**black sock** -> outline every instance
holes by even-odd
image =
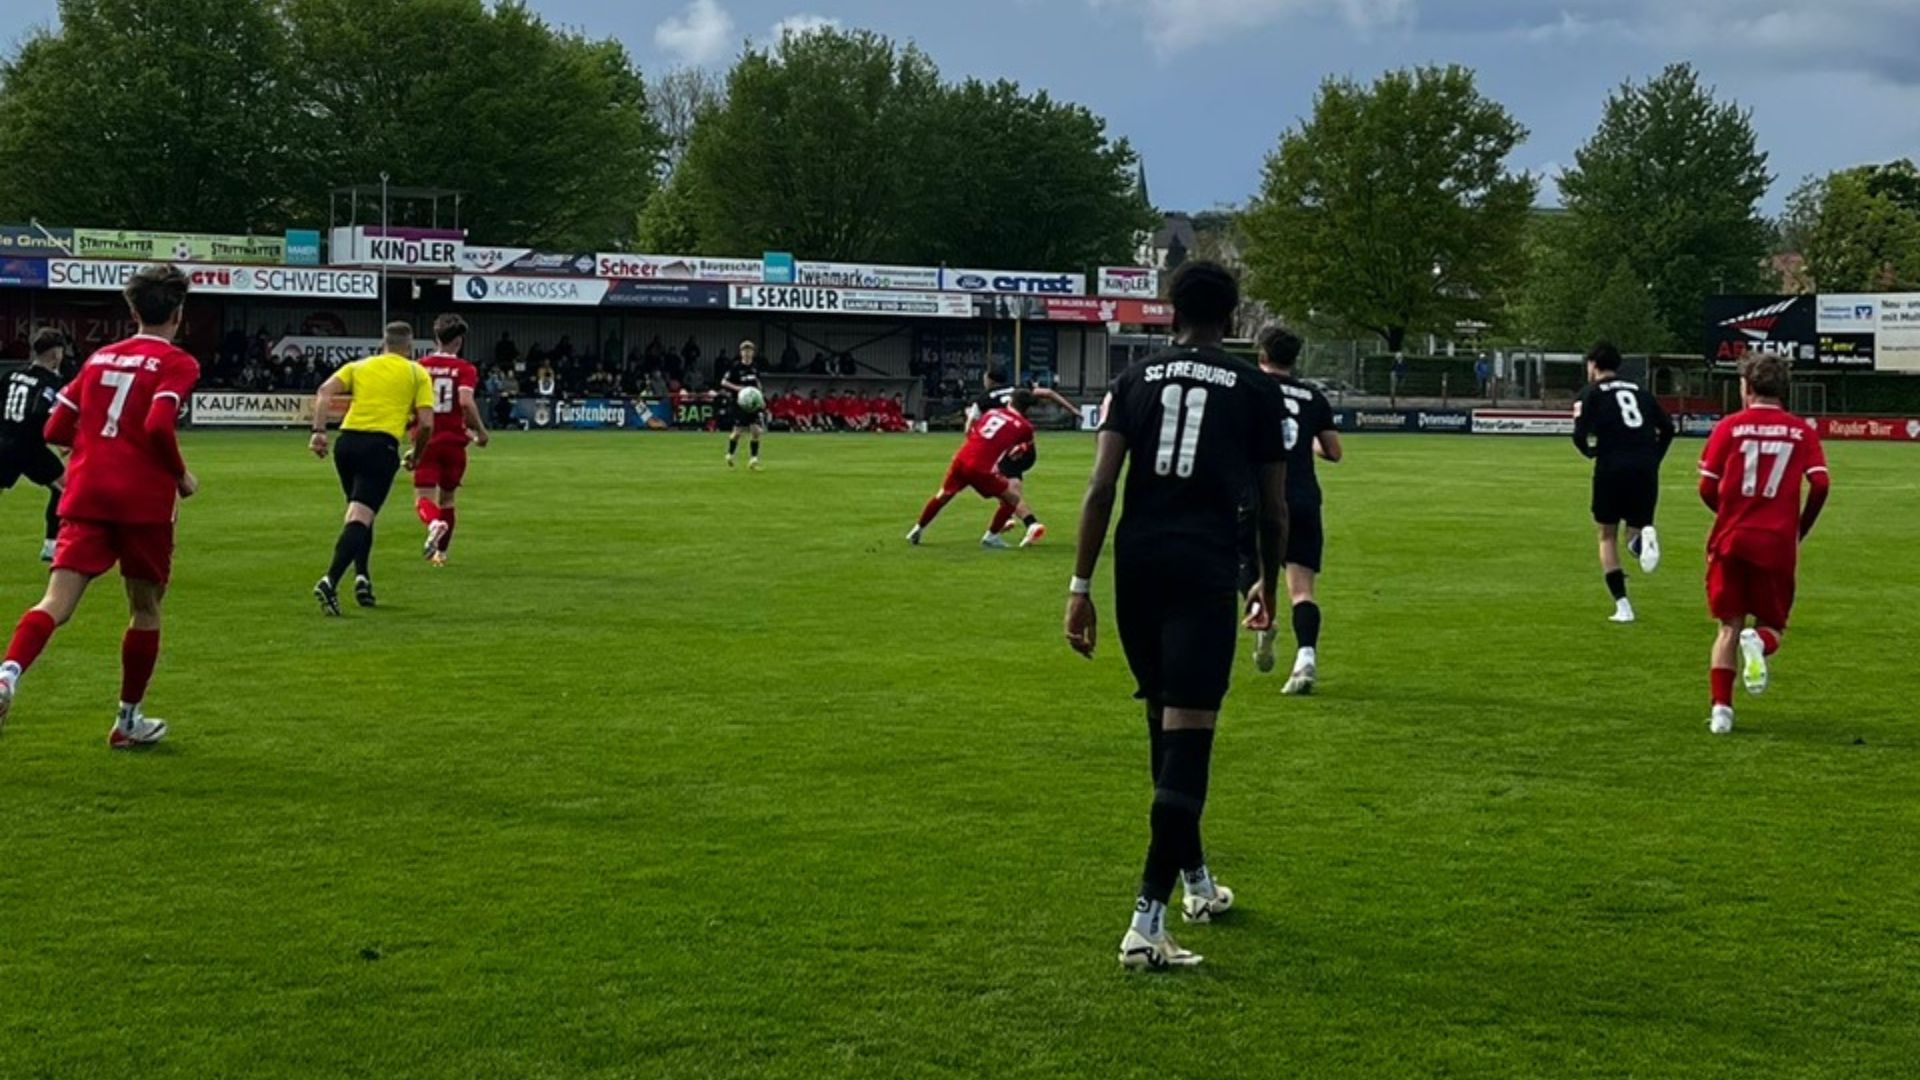
[[[1039,522],[1036,515],[1029,513],[1023,517],[1023,523],[1030,528]]]
[[[343,528],[337,540],[332,563],[327,574],[327,581],[337,585],[349,566],[353,564],[362,545],[371,536],[371,531],[365,524],[357,522],[349,522]]]
[[[1616,570],[1606,573],[1605,578],[1608,589],[1613,598],[1617,601],[1623,600],[1627,598],[1626,576],[1624,570]]]
[[[727,455],[731,457],[736,455],[738,446],[738,436],[734,435],[729,438]]]
[[[1142,898],[1166,904],[1182,869],[1196,868],[1205,862],[1199,826],[1206,799],[1213,732],[1209,729],[1175,729],[1164,733],[1165,753],[1150,815],[1151,837],[1140,892]]]
[[[60,518],[58,512],[58,508],[61,496],[61,490],[55,488],[49,490],[49,498],[45,513],[46,539],[50,541],[57,539],[60,526]]]
[[[370,578],[369,562],[373,543],[373,529],[372,525],[365,525],[365,534],[355,555],[354,560],[355,569],[358,576]]]
[[[1157,787],[1161,773],[1164,755],[1163,711],[1158,706],[1149,706],[1147,712],[1147,721],[1150,751],[1150,768],[1151,778]]]
[[[1298,648],[1316,648],[1321,626],[1321,611],[1315,601],[1306,601],[1293,605],[1292,622]]]
[[[760,454],[760,440],[755,438],[750,441],[750,457],[757,459]]]

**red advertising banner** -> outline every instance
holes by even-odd
[[[1817,429],[1822,439],[1841,440],[1866,440],[1920,442],[1920,418],[1887,417],[1825,416],[1816,419]]]
[[[1173,315],[1172,306],[1164,302],[1111,298],[1067,297],[1046,297],[1044,302],[1047,321],[1102,323],[1118,323],[1131,325],[1158,326],[1171,325]]]

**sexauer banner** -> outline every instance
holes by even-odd
[[[1039,317],[1051,321],[1061,321],[1156,326],[1170,325],[1174,319],[1171,304],[1154,301],[1096,298],[1049,297],[1042,301]]]
[[[941,291],[941,272],[938,268],[803,261],[796,264],[794,282],[801,285],[842,288],[885,289]]]
[[[514,398],[512,414],[516,422],[529,429],[592,429],[663,430],[671,426],[672,408],[668,402],[613,398],[575,400],[530,396]]]
[[[372,226],[335,227],[330,234],[329,261],[336,266],[382,266],[399,269],[454,271],[458,268],[465,237],[464,231]]]
[[[190,264],[184,267],[190,278],[192,291],[203,294],[350,299],[377,299],[379,295],[379,275],[370,271],[311,268]],[[146,262],[55,259],[48,261],[48,284],[52,289],[107,291],[119,291]]]
[[[1812,296],[1760,296],[1716,296],[1706,299],[1706,358],[1715,365],[1730,366],[1753,354],[1783,357],[1797,366],[1818,366],[1816,298]]]
[[[1554,435],[1569,436],[1574,432],[1575,417],[1570,411],[1511,410],[1479,409],[1473,411],[1471,430],[1475,434],[1520,435]]]
[[[478,303],[517,303],[574,306],[599,306],[613,283],[597,278],[465,275],[455,276],[454,293],[455,298]]]
[[[948,293],[845,289],[816,287],[758,285],[754,286],[734,286],[730,306],[738,310],[840,315],[950,318],[970,318],[973,313],[973,303],[968,296]]]
[[[1086,292],[1086,277],[1080,274],[1050,273],[968,269],[942,269],[940,289],[976,293],[999,293],[1044,296],[1084,296]]]
[[[193,426],[290,427],[310,425],[313,414],[314,395],[299,393],[193,392],[187,418]],[[334,402],[331,419],[337,420],[344,415],[350,401],[343,395]]]
[[[1130,267],[1102,267],[1098,269],[1097,284],[1097,294],[1102,297],[1112,297],[1142,299],[1153,299],[1159,297],[1159,271],[1150,268]]]
[[[73,230],[68,228],[45,228],[29,224],[0,224],[0,257],[67,256],[72,255]]]
[[[46,259],[38,258],[0,257],[0,286],[38,288],[46,287],[48,283],[48,267]]]
[[[598,277],[614,279],[717,282],[722,283],[758,283],[763,281],[765,272],[763,259],[729,259],[683,256],[610,253],[596,255],[596,273]]]
[[[464,272],[480,274],[581,276],[586,277],[595,276],[597,260],[593,253],[548,253],[526,248],[466,245],[456,256],[457,268]]]
[[[177,261],[277,265],[286,262],[287,248],[285,236],[220,235],[76,228],[72,232],[72,256],[79,258],[118,259],[149,261]]]

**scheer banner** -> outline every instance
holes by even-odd
[[[1822,440],[1859,440],[1920,442],[1920,418],[1825,416],[1814,419],[1816,428]]]
[[[192,291],[200,294],[376,300],[379,296],[379,276],[371,271],[310,268],[198,264],[183,264],[181,268],[190,276]],[[119,291],[147,262],[53,259],[48,261],[48,285],[57,290]]]
[[[1471,431],[1476,434],[1523,435],[1549,435],[1572,436],[1575,419],[1572,411],[1497,410],[1481,409],[1473,411]]]
[[[313,412],[314,395],[301,393],[254,393],[196,392],[191,395],[188,417],[190,425],[204,427],[232,426],[239,427],[292,427],[310,425]],[[344,416],[350,401],[343,397],[335,400],[332,418],[336,421]]]

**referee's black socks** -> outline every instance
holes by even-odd
[[[1624,570],[1615,570],[1605,574],[1607,587],[1613,599],[1617,601],[1626,599],[1627,595],[1626,575]]]
[[[750,457],[757,460],[760,455],[760,441],[757,437],[750,440]]]
[[[372,531],[368,525],[357,521],[349,522],[344,526],[336,543],[332,562],[326,580],[336,585],[342,580],[348,568],[365,558],[365,554],[370,548]]]
[[[1316,602],[1309,600],[1294,605],[1292,609],[1292,622],[1298,649],[1316,649],[1321,627],[1321,612]]]

